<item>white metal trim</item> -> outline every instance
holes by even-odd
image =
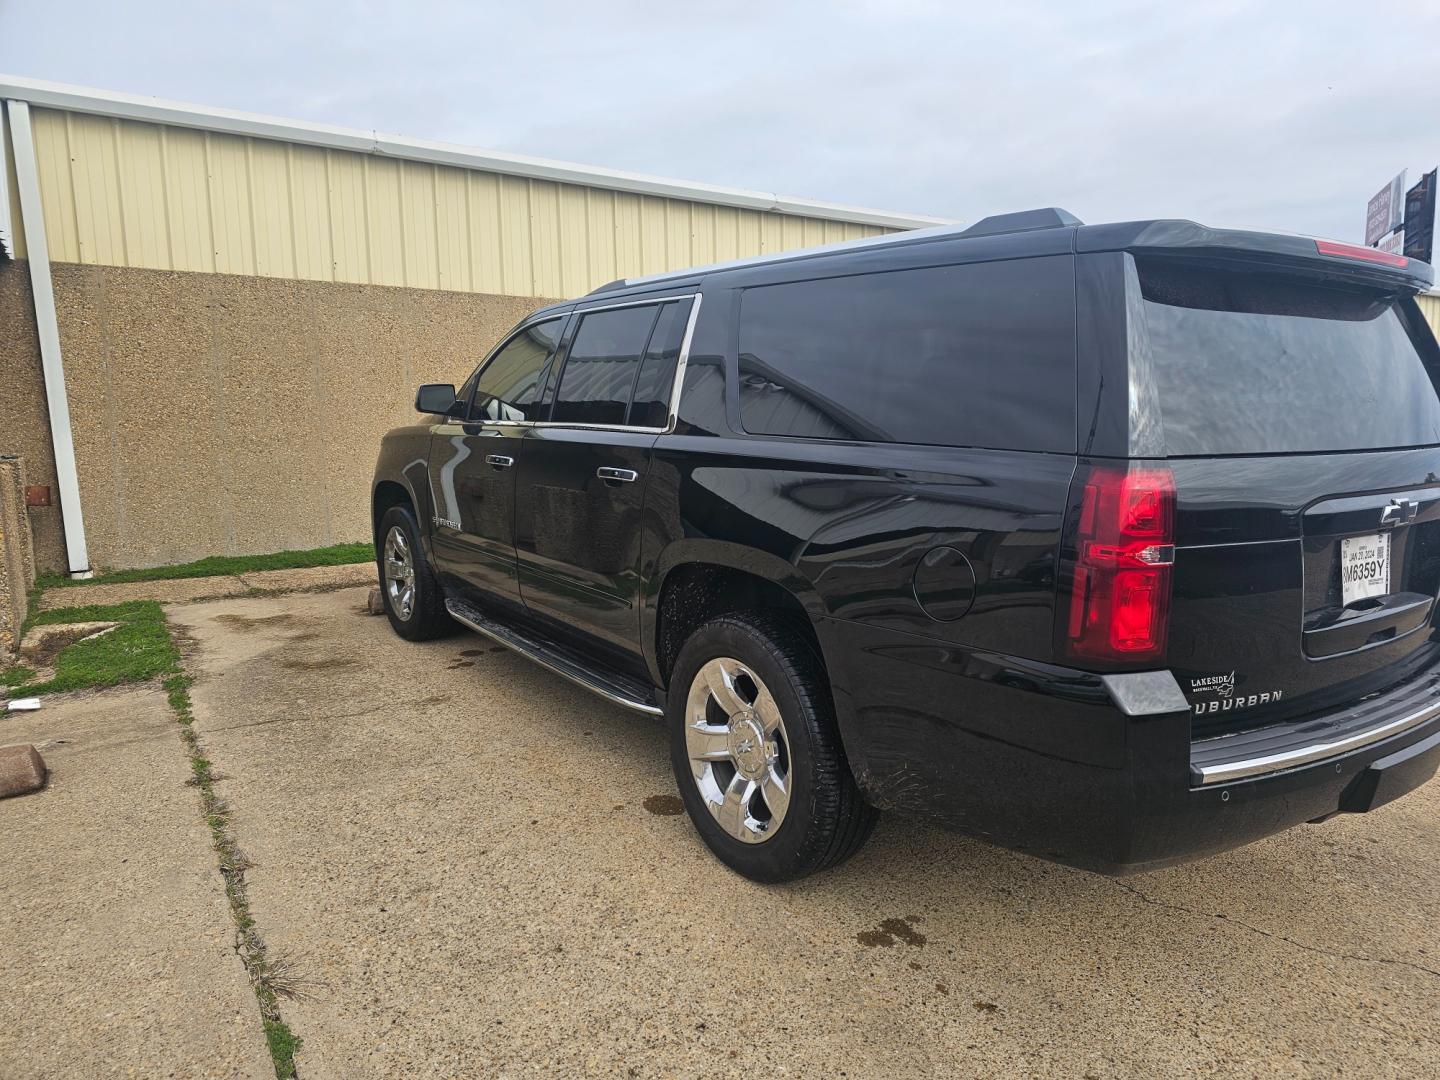
[[[905,214],[609,169],[359,129],[322,124],[0,74],[0,97],[28,102],[41,107],[247,136],[593,187],[821,219],[902,229],[952,223],[947,219]]]
[[[34,141],[27,102],[8,99],[5,104],[12,136],[22,224],[24,229],[56,472],[68,565],[71,577],[90,577],[90,568],[58,328]]]

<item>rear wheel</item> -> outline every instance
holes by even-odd
[[[445,608],[443,592],[421,545],[415,520],[407,507],[395,506],[386,511],[381,520],[378,560],[381,591],[387,617],[396,633],[410,640],[427,640],[447,634],[457,628]]]
[[[672,737],[672,762],[683,800],[696,829],[715,855],[742,875],[762,883],[790,880],[839,864],[861,848],[879,814],[865,803],[850,773],[835,724],[826,672],[807,639],[786,621],[760,612],[725,615],[700,627],[683,646],[673,671],[666,709]]]

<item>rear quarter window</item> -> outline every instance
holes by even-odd
[[[1076,445],[1073,258],[1055,256],[1012,261],[899,271],[754,287],[742,293],[738,342],[741,422],[747,432],[805,438],[894,442],[1074,453]]]

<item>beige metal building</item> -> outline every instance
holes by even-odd
[[[0,452],[23,454],[30,482],[52,490],[52,506],[31,509],[41,569],[146,566],[213,555],[304,548],[367,537],[368,478],[380,432],[409,418],[416,383],[461,380],[491,343],[524,313],[549,299],[574,296],[613,279],[940,223],[930,219],[652,177],[2,76],[5,197],[0,204],[0,291]]]
[[[1440,292],[1432,292],[1431,294],[1422,296],[1418,298],[1420,309],[1435,332],[1440,336]]]

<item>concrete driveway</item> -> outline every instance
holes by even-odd
[[[1208,862],[1120,882],[1047,864],[891,816],[851,864],[790,887],[756,887],[712,860],[677,810],[661,724],[615,708],[474,635],[410,645],[363,611],[363,590],[175,605],[170,616],[189,636],[200,735],[235,809],[235,832],[253,860],[251,903],[273,953],[296,959],[315,984],[285,1015],[305,1043],[297,1061],[301,1077],[532,1076],[1152,1076],[1160,1074],[1434,1076],[1440,1063],[1440,783],[1372,814],[1304,828]]]

